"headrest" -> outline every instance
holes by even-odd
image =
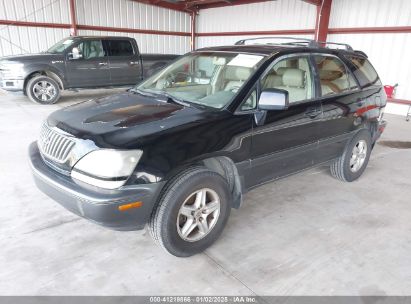
[[[226,79],[230,80],[243,81],[249,78],[251,74],[251,70],[249,68],[233,66],[228,66],[226,70],[225,75]]]
[[[286,67],[280,67],[276,70],[276,74],[279,75],[283,75],[284,73],[287,69]]]
[[[283,85],[285,86],[300,87],[304,87],[305,85],[305,71],[295,68],[289,68],[288,70],[287,68],[283,75]]]

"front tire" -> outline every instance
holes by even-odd
[[[369,159],[372,149],[372,144],[371,135],[370,131],[365,129],[358,132],[353,138],[346,146],[342,156],[335,161],[330,167],[331,172],[332,176],[342,181],[351,182],[359,178],[365,170],[368,163]]]
[[[149,226],[150,233],[155,241],[165,249],[169,253],[178,257],[187,257],[203,251],[216,241],[226,225],[231,209],[231,197],[226,180],[219,174],[205,168],[197,167],[186,171],[174,178],[166,187],[158,205],[152,216]]]
[[[28,81],[25,90],[25,92],[29,99],[34,102],[40,104],[53,104],[59,100],[60,94],[60,89],[58,83],[53,79],[47,76],[41,75],[34,77]]]

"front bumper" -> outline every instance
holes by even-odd
[[[0,88],[1,88],[8,91],[23,91],[24,85],[24,79],[6,79],[0,78]]]
[[[82,217],[92,221],[100,225],[116,230],[136,230],[143,229],[145,225],[149,220],[154,206],[164,182],[141,185],[123,187],[115,190],[110,190],[102,189],[90,186],[81,186],[73,181],[71,177],[58,173],[46,165],[41,156],[36,142],[33,142],[29,148],[30,162],[35,182],[37,186],[40,190],[70,211]],[[118,206],[138,201],[140,201],[144,204],[139,208],[120,211]]]

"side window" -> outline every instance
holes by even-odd
[[[321,89],[321,96],[325,96],[342,93],[343,92],[348,91],[356,87],[355,82],[351,75],[342,61],[337,58],[333,57],[321,56],[315,56],[314,58],[318,70]]]
[[[108,40],[108,45],[109,55],[112,56],[133,56],[134,54],[133,47],[130,41],[126,40],[110,40],[109,42]]]
[[[251,110],[256,108],[257,100],[257,91],[255,88],[252,92],[246,99],[242,104],[240,107],[240,111],[244,111]]]
[[[346,57],[350,60],[353,65],[353,72],[362,87],[372,85],[381,85],[381,81],[380,80],[377,73],[371,64],[366,58],[353,56],[348,56]]]
[[[105,56],[105,54],[101,40],[85,40],[78,45],[78,48],[84,59],[88,60],[86,59],[100,58]]]
[[[261,81],[262,90],[272,88],[285,90],[289,92],[289,102],[291,103],[313,98],[313,82],[309,63],[307,57],[291,57],[280,61],[273,66],[265,77]]]

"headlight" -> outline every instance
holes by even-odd
[[[109,189],[114,189],[124,185],[124,184],[133,171],[143,153],[141,150],[123,150],[125,151],[106,149],[93,151],[86,155],[77,162],[71,172],[72,178],[99,187]]]
[[[8,62],[4,62],[0,64],[0,69],[6,76],[11,77],[16,77],[23,76],[24,72],[24,64],[20,63]]]

